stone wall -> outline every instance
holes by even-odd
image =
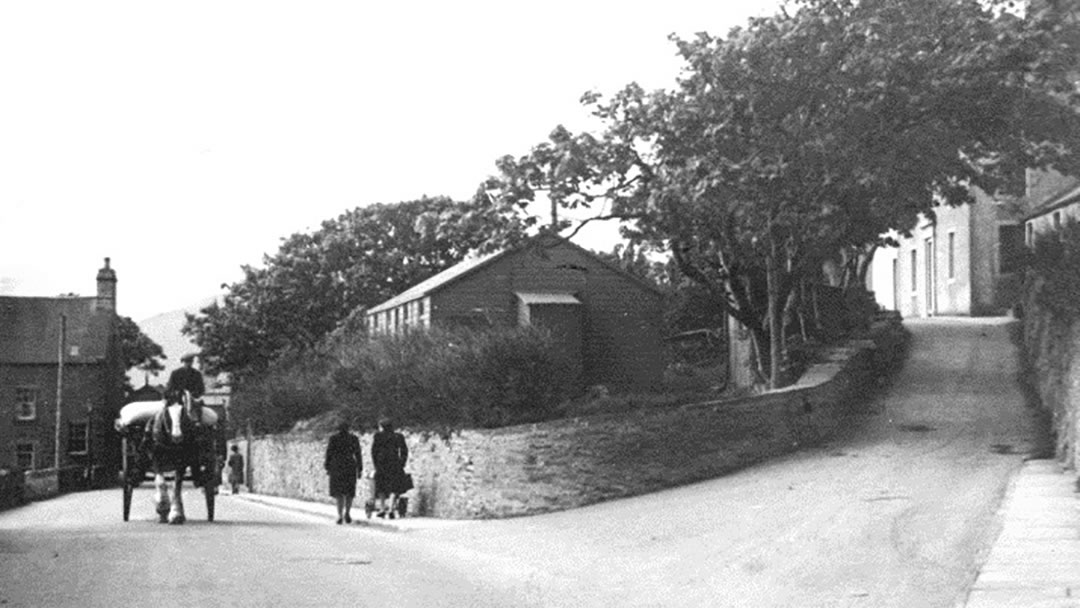
[[[1035,290],[1029,290],[1023,305],[1023,321],[1022,352],[1025,377],[1032,390],[1036,405],[1042,407],[1049,415],[1054,438],[1055,457],[1066,467],[1075,470],[1080,459],[1080,446],[1077,441],[1080,434],[1080,356],[1080,321],[1056,316],[1039,306],[1032,295]]]
[[[867,406],[872,392],[905,355],[906,333],[895,322],[878,326],[873,340],[856,341],[830,351],[795,386],[747,398],[620,414],[600,415],[490,430],[466,430],[446,438],[408,433],[409,468],[417,487],[409,494],[411,514],[456,519],[511,517],[564,509],[712,478],[762,460],[828,439]],[[238,442],[248,455],[250,490],[258,493],[329,502],[326,477],[321,468],[326,437],[279,435]],[[365,455],[365,472],[370,474],[370,433],[360,437]],[[362,498],[370,494],[369,484],[358,490]]]
[[[24,497],[28,500],[42,500],[54,497],[60,493],[58,471],[55,469],[43,469],[25,472],[25,478]]]

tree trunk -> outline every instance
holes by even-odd
[[[774,237],[770,235],[769,251],[766,257],[766,274],[768,301],[767,309],[769,341],[769,389],[779,388],[780,378],[781,348],[781,336],[779,319],[780,315],[779,302],[779,280],[777,264],[777,250]]]

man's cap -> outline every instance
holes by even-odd
[[[182,356],[181,355],[180,361],[184,362],[188,361],[192,361],[196,358],[197,354],[198,353],[187,353]]]

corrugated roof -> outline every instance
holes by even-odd
[[[571,294],[565,293],[541,293],[515,292],[515,294],[524,304],[581,304],[581,301]]]
[[[66,317],[65,362],[76,363],[87,363],[100,361],[106,357],[113,311],[106,309],[98,309],[98,299],[93,297],[70,297],[52,298],[0,296],[0,363],[13,364],[57,364],[62,316]]]
[[[425,280],[384,302],[368,310],[366,314],[370,315],[386,310],[427,295],[440,287],[505,255],[510,250],[504,250],[463,261]]]

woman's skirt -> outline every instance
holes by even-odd
[[[357,482],[355,469],[352,469],[347,472],[343,471],[330,471],[329,482],[329,492],[332,497],[342,496],[351,497],[355,497]]]
[[[399,469],[390,469],[388,470],[376,470],[374,477],[374,491],[377,496],[386,496],[390,494],[402,494],[411,489],[404,471]]]

